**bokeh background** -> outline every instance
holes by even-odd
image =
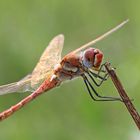
[[[117,72],[124,86],[130,97],[134,99],[134,104],[140,113],[140,30],[140,1],[136,0],[119,0],[115,1],[107,0],[56,0],[26,0],[22,1],[14,0],[1,0],[0,3],[0,85],[16,81],[17,81],[29,73],[31,73],[40,56],[51,39],[56,35],[62,33],[65,35],[65,43],[62,56],[73,50],[90,41],[126,19],[130,19],[130,22],[122,28],[107,38],[98,43],[94,46],[99,48],[104,52],[105,60],[110,61],[113,66],[117,68]],[[132,119],[123,104],[118,102],[93,102],[87,92],[81,77],[70,82],[66,82],[59,88],[54,89],[41,96],[26,106],[6,120],[0,123],[0,140],[7,140],[58,140],[116,140],[120,139],[127,140],[139,140],[140,138],[139,132],[136,127]],[[16,93],[14,94],[5,95],[0,97],[0,111],[4,110],[18,102],[30,93]],[[110,79],[100,88],[96,90],[104,95],[108,95],[117,96],[118,94]]]

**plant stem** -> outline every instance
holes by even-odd
[[[105,67],[113,82],[119,94],[128,110],[132,117],[139,130],[140,130],[140,117],[137,111],[129,98],[124,88],[114,70],[110,65],[110,63],[106,62]]]

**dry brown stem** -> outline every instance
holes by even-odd
[[[105,65],[105,67],[113,82],[119,94],[128,110],[132,117],[139,130],[140,130],[140,117],[136,109],[132,103],[125,90],[114,70],[115,69],[110,66],[110,63],[107,62]]]

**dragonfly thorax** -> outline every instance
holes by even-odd
[[[90,49],[86,49],[82,54],[82,63],[84,67],[90,68],[96,70],[98,70],[102,62],[103,58],[103,53],[98,49],[92,48],[88,48]]]
[[[81,70],[82,65],[81,64],[81,60],[80,55],[75,54],[71,53],[67,55],[61,60],[60,64],[56,65],[55,69],[54,70],[54,74],[62,81],[66,80],[70,80],[74,78],[79,76],[84,72],[82,68]]]

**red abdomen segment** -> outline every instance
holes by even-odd
[[[44,81],[38,89],[28,96],[15,105],[10,107],[10,108],[0,113],[0,121],[4,120],[5,119],[21,108],[28,103],[34,99],[38,96],[42,94],[42,93],[51,89],[55,87],[56,87],[56,85],[60,84],[60,81],[56,79],[52,79],[52,81],[51,78],[49,78],[45,81]],[[51,80],[51,82],[49,81]]]

